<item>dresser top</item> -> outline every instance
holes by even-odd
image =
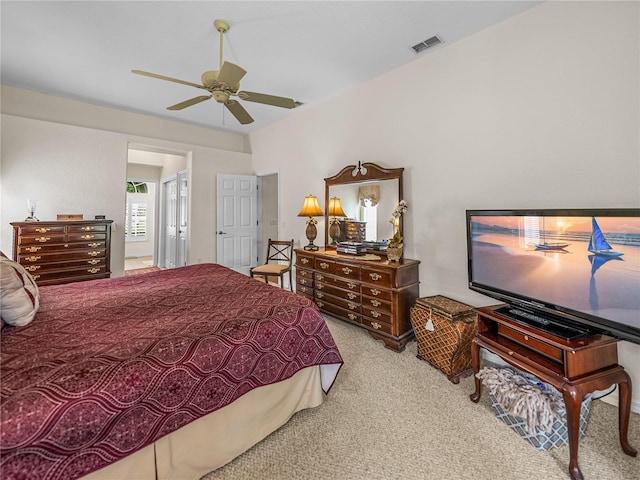
[[[10,224],[15,227],[46,225],[86,225],[105,224],[109,224],[113,223],[113,220],[109,220],[103,219],[95,220],[86,219],[88,220],[65,220],[37,221],[33,221],[11,222]]]
[[[301,248],[295,249],[296,254],[305,255],[310,255],[323,258],[334,261],[354,263],[363,266],[395,268],[396,269],[409,266],[417,265],[421,262],[418,260],[404,258],[398,262],[388,262],[385,256],[373,254],[363,255],[362,256],[356,255],[340,254],[334,249],[321,247],[318,251],[305,250]],[[368,260],[367,258],[372,258],[372,256],[376,256],[380,259],[372,259]]]

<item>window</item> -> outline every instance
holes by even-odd
[[[369,199],[364,199],[362,202],[362,220],[366,222],[366,228],[365,241],[377,241],[377,204],[372,206],[372,201]]]
[[[148,193],[148,189],[147,184],[146,182],[138,182],[128,181],[127,184],[127,193]]]
[[[127,193],[127,197],[125,213],[125,242],[143,241],[147,241],[147,221],[148,207],[147,200],[140,198],[141,195],[133,193]],[[146,184],[143,184],[145,193],[147,189]],[[127,182],[128,186],[133,182]],[[139,189],[140,184],[136,185]]]

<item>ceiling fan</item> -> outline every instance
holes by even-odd
[[[201,77],[202,85],[166,76],[139,70],[132,70],[133,73],[150,77],[182,84],[205,90],[210,94],[195,97],[166,108],[170,110],[181,110],[212,98],[217,102],[223,104],[242,125],[251,124],[254,120],[239,102],[231,97],[238,97],[242,100],[291,109],[301,104],[289,98],[247,91],[239,91],[240,81],[247,72],[239,66],[229,62],[223,62],[223,34],[229,30],[230,26],[226,20],[216,19],[213,26],[220,32],[220,66],[218,71],[214,70],[205,71]]]

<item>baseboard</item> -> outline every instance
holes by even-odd
[[[613,406],[618,407],[619,397],[618,393],[618,389],[617,389],[605,397],[601,397],[600,400]],[[631,406],[631,411],[635,413],[640,413],[640,401],[632,399]]]

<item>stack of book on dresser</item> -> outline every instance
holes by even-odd
[[[367,246],[363,243],[359,242],[339,242],[336,248],[338,253],[354,255],[362,255],[366,253]]]

